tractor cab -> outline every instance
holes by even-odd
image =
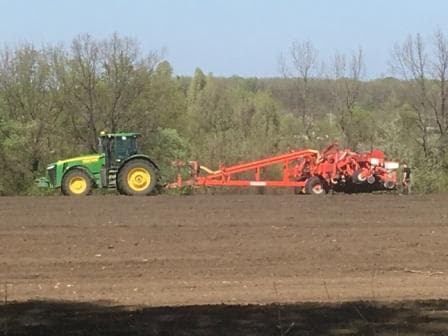
[[[134,155],[138,154],[137,139],[140,135],[139,133],[129,133],[107,134],[105,132],[101,132],[99,139],[99,147],[98,149],[99,153],[103,153],[105,156],[105,164],[107,168],[116,168],[120,166],[123,161]]]
[[[101,185],[110,188],[117,188],[120,193],[129,195],[144,194],[150,193],[154,189],[156,181],[156,172],[157,166],[152,162],[150,158],[138,152],[137,140],[140,135],[139,133],[109,133],[101,132],[99,139],[99,146],[98,150],[104,158],[104,164],[101,170]]]

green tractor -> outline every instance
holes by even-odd
[[[120,194],[129,195],[147,195],[155,191],[158,179],[158,167],[148,156],[138,153],[137,144],[138,133],[124,133],[108,134],[101,132],[99,139],[99,153],[62,160],[47,165],[47,176],[39,179],[37,184],[41,187],[60,188],[64,195],[82,196],[90,194],[93,188],[113,188],[118,190]]]

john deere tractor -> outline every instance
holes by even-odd
[[[155,190],[158,178],[158,167],[148,156],[138,153],[137,144],[138,133],[125,133],[107,134],[102,131],[99,140],[99,153],[62,160],[47,165],[47,176],[38,180],[38,185],[42,187],[60,188],[64,195],[82,196],[90,194],[93,188],[115,188],[123,195],[148,195]]]

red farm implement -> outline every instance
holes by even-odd
[[[184,186],[201,187],[211,186],[216,187],[291,187],[300,192],[310,194],[323,194],[331,190],[346,192],[366,192],[378,190],[391,190],[397,187],[397,170],[399,166],[398,162],[385,161],[384,153],[378,149],[363,153],[356,153],[349,150],[339,150],[337,145],[332,145],[320,152],[310,149],[295,151],[255,161],[229,166],[220,165],[219,169],[215,171],[201,165],[196,160],[186,163],[177,161],[175,165],[179,167],[189,166],[190,170],[190,179],[184,180],[179,174],[176,182],[169,184],[167,188],[179,188]],[[263,179],[263,170],[268,167],[276,165],[280,166],[281,172],[281,178],[276,180]],[[248,173],[251,173],[252,178],[247,178]]]

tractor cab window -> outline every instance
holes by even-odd
[[[137,154],[137,136],[131,136],[106,136],[100,138],[99,147],[98,149],[100,153],[104,153],[106,158],[106,165],[109,167],[114,166],[118,163],[135,154]]]
[[[114,138],[113,153],[114,159],[116,160],[120,160],[120,161],[129,157],[137,153],[137,145],[136,136],[119,136]]]

